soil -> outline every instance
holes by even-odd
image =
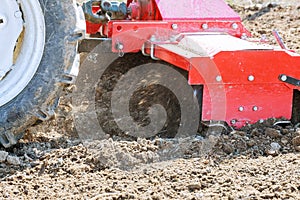
[[[72,87],[65,88],[65,95],[62,99],[56,117],[49,122],[35,125],[29,129],[25,137],[15,146],[8,149],[0,148],[0,199],[300,199],[300,133],[299,124],[294,124],[283,122],[275,124],[280,119],[272,119],[249,126],[240,130],[224,131],[213,130],[209,133],[188,138],[176,139],[168,139],[154,138],[153,140],[139,139],[131,141],[110,139],[98,141],[83,141],[79,139],[73,124],[71,97]],[[275,43],[271,35],[272,30],[277,29],[288,47],[300,53],[300,6],[295,3],[291,5],[283,4],[270,4],[266,1],[260,4],[232,5],[235,10],[239,12],[246,27],[252,32],[254,37],[267,37],[271,43]]]

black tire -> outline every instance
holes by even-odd
[[[17,142],[23,135],[26,129],[38,120],[44,121],[49,119],[54,115],[54,111],[58,104],[60,93],[66,84],[71,84],[75,82],[75,76],[71,69],[76,66],[74,63],[78,57],[77,54],[77,42],[82,36],[82,30],[76,29],[76,7],[72,0],[53,0],[49,1],[39,0],[45,17],[46,31],[46,42],[43,56],[36,73],[24,90],[8,103],[0,107],[0,142],[4,147],[8,147],[17,143]]]

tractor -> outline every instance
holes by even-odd
[[[4,58],[0,65],[0,142],[5,148],[14,145],[23,136],[26,129],[38,120],[43,121],[49,120],[54,115],[62,89],[67,85],[76,85],[73,99],[76,128],[88,138],[93,138],[89,133],[92,129],[96,131],[99,138],[115,136],[126,137],[133,139],[140,137],[148,138],[185,136],[200,131],[202,127],[224,124],[229,127],[236,129],[271,118],[277,118],[299,122],[299,111],[300,61],[300,55],[286,47],[276,31],[274,35],[279,45],[275,46],[261,40],[253,40],[249,31],[243,26],[241,18],[222,0],[190,0],[173,2],[173,0],[129,0],[125,1],[91,0],[79,5],[70,0],[54,0],[50,1],[34,0],[4,0],[0,9],[0,51]],[[80,67],[80,54],[89,52]]]

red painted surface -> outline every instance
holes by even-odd
[[[174,4],[174,0],[138,0],[136,1],[127,1],[127,5],[132,9],[132,14],[128,16],[128,20],[114,21],[109,22],[109,25],[105,25],[108,33],[106,37],[112,37],[125,32],[129,35],[134,33],[129,33],[128,30],[148,28],[152,28],[157,24],[159,29],[160,28],[159,24],[164,23],[168,23],[167,29],[174,32],[171,26],[173,24],[177,25],[176,33],[189,32],[225,32],[240,38],[244,34],[250,36],[250,34],[242,24],[239,16],[222,0],[195,0],[179,1]],[[87,22],[87,34],[94,34],[98,32],[101,25]],[[154,30],[143,36],[146,41],[153,34],[155,33],[155,28]],[[121,31],[115,31],[119,25],[126,27]],[[95,12],[99,10],[99,7],[94,7],[93,10]],[[232,28],[234,22],[237,26],[236,28]],[[176,10],[173,9],[176,4]],[[137,26],[140,22],[141,26]],[[202,28],[207,25],[207,28]]]
[[[281,117],[290,118],[292,111],[293,90],[298,88],[279,81],[279,74],[285,74],[300,79],[300,56],[289,51],[285,50],[262,49],[258,50],[243,48],[244,40],[237,41],[242,45],[235,50],[230,50],[234,44],[229,43],[222,46],[213,40],[205,41],[196,40],[189,45],[195,49],[202,49],[208,54],[204,56],[197,55],[192,57],[185,56],[165,48],[162,44],[172,44],[176,46],[187,33],[200,34],[205,32],[214,33],[226,33],[237,38],[251,34],[244,28],[238,15],[221,0],[187,0],[183,1],[165,0],[131,0],[126,3],[133,9],[133,13],[127,20],[111,21],[103,27],[108,38],[112,38],[112,51],[117,52],[116,44],[121,43],[124,47],[123,52],[138,52],[146,44],[145,52],[149,53],[150,44],[155,45],[155,57],[159,58],[189,72],[189,85],[204,85],[203,97],[202,120],[222,120],[233,126],[240,127],[248,123],[254,123],[259,120],[274,117]],[[94,33],[98,31],[100,25],[87,24],[89,33]],[[215,39],[222,39],[221,36],[215,36]],[[249,80],[250,75],[254,80]],[[178,40],[173,40],[175,36]]]
[[[160,20],[161,18],[159,11],[156,4],[154,0],[139,0],[137,1],[132,1],[129,3],[127,3],[128,6],[131,11],[132,11],[129,17],[130,19],[137,20]]]
[[[278,76],[282,73],[281,67],[277,66],[272,69],[268,69],[262,70],[263,66],[263,60],[256,62],[258,67],[254,68],[249,64],[245,71],[239,63],[232,62],[228,59],[233,59],[235,58],[230,56],[230,52],[223,52],[212,59],[206,58],[208,59],[195,58],[192,62],[194,67],[190,70],[190,84],[204,84],[203,104],[202,117],[203,121],[212,119],[225,121],[229,124],[240,127],[248,123],[254,123],[261,119],[266,119],[272,117],[284,117],[288,119],[291,118],[293,90],[286,85],[278,80]],[[249,62],[254,62],[253,58],[243,60],[241,64],[245,65]],[[252,75],[256,78],[251,83],[248,79],[249,75]],[[219,82],[216,81],[216,76],[221,76],[223,81]],[[222,65],[219,65],[219,59],[224,59]],[[300,58],[294,60],[300,65]],[[231,124],[232,120],[238,121],[236,124]],[[243,52],[243,54],[254,54],[251,52]],[[296,73],[300,78],[300,70]],[[253,110],[255,106],[259,110]],[[213,70],[207,70],[206,68],[209,68]],[[239,110],[242,106],[243,110]]]
[[[89,34],[94,34],[98,33],[102,25],[103,24],[95,24],[91,23],[88,21],[86,21],[86,32]],[[95,13],[97,13],[100,9],[100,7],[98,6],[93,6],[92,8],[92,12]]]
[[[245,50],[232,52],[222,51],[211,57],[179,58],[175,60],[185,60],[184,64],[190,66],[189,73],[189,84],[194,85],[204,85],[202,117],[202,121],[217,120],[225,121],[232,126],[241,127],[248,123],[254,123],[262,119],[267,119],[271,117],[291,119],[292,110],[293,89],[298,88],[282,82],[278,78],[280,74],[284,74],[300,78],[300,55],[290,55],[288,51],[276,50],[262,50],[258,51],[252,50]],[[173,52],[170,52],[170,58],[167,52],[162,53],[158,51],[155,56],[172,63]],[[217,81],[217,76],[222,77],[221,81]],[[254,81],[249,81],[250,76],[254,77]],[[234,119],[235,123],[231,123]]]
[[[108,37],[111,37],[113,40],[113,45],[114,47],[116,42],[121,42],[124,46],[124,52],[130,52],[140,50],[143,44],[147,41],[154,35],[158,41],[165,41],[169,40],[171,36],[175,36],[181,33],[187,33],[210,32],[216,32],[227,33],[236,37],[241,37],[245,33],[249,35],[248,32],[240,22],[230,21],[210,21],[206,20],[204,21],[198,20],[184,21],[186,20],[178,20],[174,21],[115,21],[111,21],[108,25]],[[239,28],[233,30],[232,26],[235,22]],[[173,24],[176,24],[178,28],[175,31],[172,27]],[[202,28],[203,24],[207,24],[209,28],[207,29]],[[113,49],[114,53],[118,50]]]
[[[239,15],[232,10],[223,0],[183,0],[179,1],[169,0],[155,0],[156,3],[161,15],[163,20],[201,20],[205,19],[206,20],[234,20],[239,21],[240,19]]]

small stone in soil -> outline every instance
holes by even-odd
[[[16,166],[21,164],[19,158],[15,156],[7,156],[7,163],[13,165],[15,165]]]
[[[300,136],[296,136],[296,137],[292,139],[292,144],[295,146],[300,146]]]
[[[191,184],[187,186],[190,191],[200,190],[201,188],[201,184],[195,183],[196,184]]]
[[[277,151],[276,151],[272,149],[268,149],[270,150],[266,150],[266,154],[269,155],[274,156],[278,155]]]
[[[6,159],[8,155],[8,152],[2,151],[0,151],[0,162],[5,162]]]
[[[272,142],[271,145],[270,145],[272,150],[279,151],[281,147],[280,144],[276,143],[277,142]]]
[[[234,152],[234,150],[232,146],[227,144],[224,144],[223,147],[223,151],[228,154],[230,154]]]
[[[295,149],[296,151],[300,152],[300,146],[296,146]]]
[[[281,132],[277,130],[272,128],[268,128],[265,130],[265,134],[271,138],[275,138],[273,139],[277,138],[281,138],[283,136],[279,133]]]
[[[251,136],[259,136],[260,134],[259,130],[256,128],[251,131]]]

